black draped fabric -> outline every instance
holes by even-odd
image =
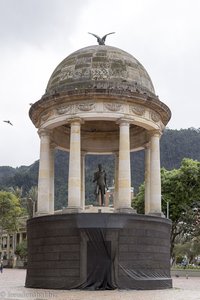
[[[171,222],[163,218],[130,214],[88,213],[82,213],[80,214],[68,214],[47,216],[35,218],[28,221],[27,225],[28,231],[28,261],[26,283],[26,287],[39,288],[62,289],[79,289],[102,290],[119,288],[120,289],[163,289],[172,287],[172,281],[170,277],[170,236]]]
[[[115,257],[112,257],[111,252],[111,241],[106,241],[106,229],[101,229],[94,228],[92,229],[85,229],[83,233],[87,236],[87,281],[80,287],[87,288],[92,290],[101,289],[103,290],[108,289],[115,289],[116,287],[112,279],[112,271],[115,272],[112,269],[114,265],[113,262]]]

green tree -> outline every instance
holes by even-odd
[[[21,187],[20,189],[17,185],[16,187],[10,187],[8,188],[8,192],[10,192],[15,195],[18,199],[21,199],[23,194],[23,191]]]
[[[138,214],[144,214],[144,201],[145,185],[143,184],[141,184],[140,188],[139,186],[139,191],[134,199],[132,199],[132,207],[136,209]]]
[[[171,250],[173,254],[174,245],[176,241],[181,238],[183,242],[192,237],[198,235],[199,227],[197,224],[199,216],[200,194],[200,162],[189,159],[183,159],[180,169],[176,170],[168,171],[164,169],[161,171],[162,187],[163,208],[166,212],[166,204],[168,201],[169,207],[169,216],[172,221],[171,246]]]
[[[200,236],[192,239],[191,240],[184,243],[179,243],[175,244],[174,249],[174,254],[177,261],[177,258],[182,257],[182,258],[187,257],[189,263],[195,263],[195,258],[200,255]]]
[[[19,244],[16,246],[15,254],[20,257],[20,259],[24,260],[27,259],[27,253],[28,255],[27,250],[27,241],[25,240],[23,241]]]
[[[193,241],[193,247],[194,255],[196,256],[200,256],[200,234],[199,236],[194,238]]]
[[[27,210],[29,217],[30,218],[34,217],[37,209],[36,210],[37,206],[38,190],[37,186],[32,186],[30,190],[26,193],[26,195],[24,199],[26,203],[27,209]]]
[[[178,241],[186,242],[189,239],[200,234],[199,218],[200,212],[200,162],[190,159],[183,159],[180,168],[169,171],[163,168],[161,171],[162,193],[162,209],[166,216],[167,204],[169,205],[169,217],[172,221],[171,244],[171,253],[173,257],[174,244]],[[133,204],[133,205],[140,213],[141,211],[142,204],[144,208],[144,189],[142,186]]]
[[[19,217],[23,214],[23,210],[20,206],[20,202],[18,198],[13,194],[11,192],[1,191],[0,192],[0,236],[1,238],[4,230],[5,230],[9,232],[17,231],[19,226]]]

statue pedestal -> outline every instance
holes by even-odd
[[[125,213],[82,213],[68,214],[69,213],[38,217],[28,220],[27,225],[28,251],[28,261],[26,283],[26,287],[36,288],[59,289],[112,289],[116,288],[123,289],[164,289],[172,287],[172,281],[170,275],[170,238],[171,222],[164,218]]]

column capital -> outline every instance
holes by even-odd
[[[162,133],[162,131],[158,129],[159,130],[154,130],[148,131],[148,133],[150,137],[155,136],[161,137]]]
[[[40,137],[43,136],[50,136],[51,132],[51,130],[43,128],[40,128],[38,131],[38,133]]]
[[[131,120],[127,118],[120,118],[116,121],[116,125],[117,124],[124,126],[130,126],[131,122]]]
[[[82,118],[76,117],[74,118],[67,119],[67,123],[79,125],[84,124],[84,120]]]

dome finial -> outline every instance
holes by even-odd
[[[105,45],[105,41],[107,36],[111,34],[114,34],[116,32],[112,32],[105,35],[101,38],[97,35],[89,32],[87,32],[97,38],[98,44],[101,45]]]

